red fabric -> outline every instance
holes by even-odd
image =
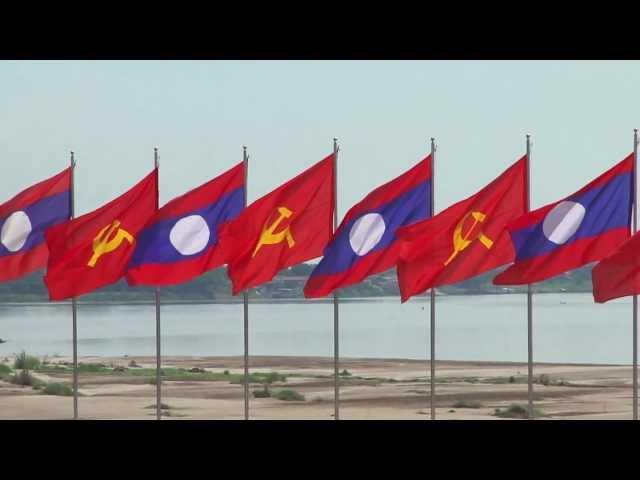
[[[507,269],[495,277],[493,281],[494,285],[520,285],[539,282],[550,278],[550,267],[555,268],[551,272],[555,275],[572,270],[601,259],[616,249],[629,238],[629,228],[617,228],[594,237],[581,238],[562,248],[556,249],[546,254],[516,262]]]
[[[594,300],[600,304],[612,299],[640,293],[640,232],[634,235],[619,248],[609,256],[597,264],[592,270],[592,279]]]
[[[324,248],[332,236],[335,200],[334,193],[334,155],[332,154],[267,195],[257,200],[245,209],[242,214],[219,229],[220,242],[227,254],[228,274],[233,284],[233,295],[271,280],[282,269],[321,256]],[[295,243],[290,247],[286,239],[275,244],[262,244],[256,252],[263,231],[271,227],[281,215],[278,209],[284,207],[293,213],[289,217],[283,219],[273,231],[274,236],[288,229]]]
[[[610,181],[615,177],[623,173],[633,171],[633,152],[621,161],[589,183],[574,193],[562,199],[529,212],[517,219],[508,226],[509,230],[518,230],[536,224],[543,220],[550,210],[551,210],[558,204],[565,200],[579,195],[591,189],[605,184]]]
[[[317,270],[313,270],[304,287],[304,294],[306,298],[320,298],[328,295],[338,288],[342,288],[359,283],[369,276],[388,270],[396,265],[400,248],[400,243],[397,239],[381,250],[371,252],[359,258],[355,257],[349,268],[343,269],[337,267],[333,273],[324,273],[316,274]],[[340,236],[353,219],[365,212],[371,211],[395,199],[421,184],[428,181],[428,191],[433,188],[431,181],[432,175],[432,159],[430,154],[413,167],[394,179],[378,187],[348,211],[333,235],[331,241],[324,253],[326,255],[328,250],[335,247],[337,251],[341,247],[332,242],[341,242]],[[334,256],[337,266],[340,262]],[[426,212],[429,217],[431,212]],[[344,236],[342,241],[346,240]],[[323,261],[327,260],[326,256]]]
[[[67,168],[58,174],[45,180],[31,186],[19,193],[8,201],[0,205],[0,218],[7,216],[16,211],[21,210],[38,201],[46,197],[61,193],[70,189],[71,175],[71,168]]]
[[[16,195],[8,201],[0,205],[0,218],[6,217],[16,211],[21,210],[50,196],[70,190],[71,174],[71,168],[67,168],[58,174],[31,186]],[[49,252],[44,241],[33,248],[12,254],[0,256],[0,283],[17,279],[46,266]]]
[[[505,228],[507,224],[523,214],[526,208],[526,157],[523,157],[477,194],[453,205],[434,217],[397,230],[397,235],[401,240],[402,244],[397,270],[399,285],[403,303],[412,296],[433,287],[459,282],[513,261],[515,254],[508,233]],[[454,256],[454,233],[461,224],[461,236],[472,240],[467,247],[461,250]],[[471,212],[479,212],[487,217],[481,222],[474,223]],[[493,243],[488,249],[477,236],[481,233]]]
[[[42,242],[36,247],[26,251],[0,257],[0,282],[11,281],[22,277],[34,271],[46,267],[48,256],[48,251],[46,243]]]
[[[51,300],[60,300],[84,294],[105,286],[114,283],[124,275],[128,262],[135,248],[135,238],[138,233],[148,222],[157,210],[158,174],[156,169],[123,195],[96,210],[49,229],[46,234],[46,240],[50,253],[47,271],[44,281],[48,289]],[[96,259],[94,266],[88,266],[95,254],[94,241],[103,229],[112,225],[114,221],[120,221],[120,228],[127,232],[133,238],[133,242],[123,239],[113,251],[104,253]],[[114,229],[105,241],[113,240],[119,231]]]
[[[187,257],[170,263],[156,263],[143,261],[133,266],[129,265],[126,275],[128,285],[149,285],[162,286],[179,284],[190,280],[209,270],[222,266],[225,262],[226,255],[217,241],[200,254],[191,258]],[[149,223],[145,232],[141,233],[138,249],[144,245],[144,235],[153,229],[155,222],[179,217],[191,211],[219,201],[225,195],[241,187],[245,188],[245,170],[244,163],[240,163],[221,175],[169,202],[157,211],[154,217]],[[136,252],[131,262],[136,262]]]

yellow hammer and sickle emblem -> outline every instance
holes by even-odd
[[[118,248],[123,241],[126,240],[131,244],[133,243],[134,239],[132,235],[120,227],[120,221],[114,220],[111,224],[104,227],[93,240],[93,255],[87,265],[91,267],[95,266],[98,260],[103,254],[111,252]],[[109,238],[115,231],[115,236],[109,240]]]
[[[296,244],[290,230],[290,225],[280,232],[274,233],[275,230],[283,220],[290,217],[294,213],[286,207],[278,207],[279,216],[268,228],[266,222],[256,247],[252,255],[252,259],[257,253],[262,245],[269,245],[278,244],[286,240],[289,248],[293,247]]]
[[[473,211],[467,213],[460,221],[455,228],[453,238],[453,252],[449,258],[444,264],[446,266],[462,251],[468,247],[474,240],[478,240],[489,250],[492,246],[494,242],[479,229],[474,235],[474,230],[477,224],[485,221],[486,217],[484,213],[477,211]],[[462,234],[463,225],[465,221],[470,216],[475,220],[465,235]]]

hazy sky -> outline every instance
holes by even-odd
[[[532,208],[569,195],[632,151],[633,128],[640,126],[640,61],[261,61],[0,61],[0,160],[0,204],[30,184],[57,173],[68,165],[70,149],[77,153],[76,214],[86,213],[126,190],[152,169],[154,145],[160,149],[160,204],[221,173],[241,160],[242,146],[246,144],[251,158],[248,185],[249,202],[254,200],[329,154],[334,136],[339,139],[338,200],[340,217],[369,191],[411,167],[429,151],[428,137],[435,136],[438,146],[435,200],[436,212],[477,191],[525,152],[525,133],[532,133]]]

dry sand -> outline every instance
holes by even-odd
[[[425,420],[429,418],[428,362],[397,359],[342,359],[339,370],[346,369],[351,375],[340,380],[340,419],[402,419]],[[542,419],[631,419],[632,399],[631,366],[535,364],[533,376],[545,375],[544,383],[534,384],[535,407],[540,410]],[[527,406],[526,363],[441,361],[436,363],[436,406],[438,419],[496,419],[495,409],[504,409],[515,403]],[[251,357],[251,372],[294,373],[298,376],[271,385],[271,390],[291,389],[304,395],[305,401],[284,401],[273,398],[250,398],[250,415],[251,419],[332,419],[334,411],[333,359],[316,357]],[[155,419],[155,406],[156,387],[148,382],[149,378],[124,374],[80,374],[79,416],[83,419]],[[168,419],[242,419],[244,410],[243,385],[222,381],[163,381],[162,402],[170,406]],[[29,387],[23,387],[0,381],[0,419],[68,419],[73,417],[73,397],[45,395]],[[213,372],[243,373],[242,357],[163,357],[163,367],[200,368]],[[144,368],[155,368],[155,357],[81,357],[80,362],[128,366],[131,359]],[[72,382],[71,374],[45,374],[35,374],[44,381]],[[454,407],[457,402],[475,403],[477,408]],[[53,364],[72,360],[68,358],[48,359]],[[250,391],[262,389],[261,384],[250,384]]]

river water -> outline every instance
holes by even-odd
[[[615,300],[604,305],[594,304],[591,294],[540,294],[534,296],[533,326],[534,362],[631,364],[632,340],[632,311],[630,298]],[[436,350],[438,360],[527,361],[527,340],[526,295],[438,296],[436,302]],[[340,353],[344,357],[393,358],[425,359],[428,355],[429,335],[429,303],[425,298],[414,299],[404,305],[396,298],[382,298],[374,300],[340,302]],[[300,302],[250,303],[250,354],[255,355],[288,355],[333,356],[333,303],[301,300]],[[162,305],[162,354],[169,356],[187,355],[204,356],[243,355],[242,304],[218,304]],[[80,356],[155,355],[155,305],[78,305],[78,352]],[[72,355],[71,309],[68,304],[44,304],[35,305],[0,305],[0,337],[8,341],[0,346],[0,357],[24,350],[39,355]]]

